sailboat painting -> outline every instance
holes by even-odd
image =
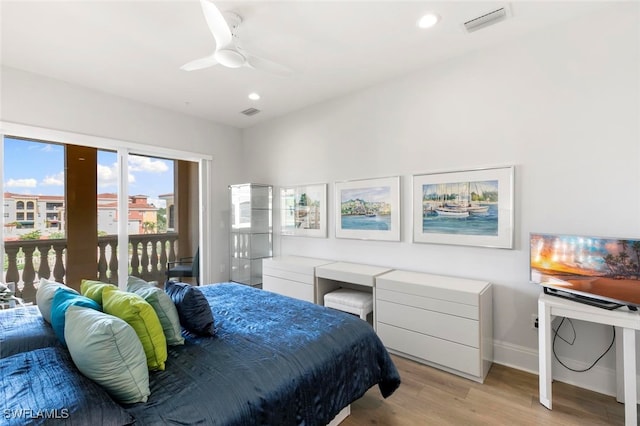
[[[414,175],[413,197],[414,231],[414,242],[422,242],[467,245],[504,248],[512,248],[513,232],[513,167],[500,168],[418,175]]]

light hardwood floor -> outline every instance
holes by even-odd
[[[553,382],[553,410],[548,410],[538,401],[538,376],[497,364],[493,365],[483,385],[397,356],[392,357],[401,375],[402,383],[396,392],[386,400],[381,397],[377,385],[369,390],[362,398],[351,405],[351,415],[340,425],[347,426],[370,425],[480,425],[624,425],[624,405],[616,402],[615,398],[558,382]]]

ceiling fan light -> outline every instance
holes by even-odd
[[[254,92],[253,92],[248,95],[248,99],[256,101],[260,99],[260,95],[258,93]]]
[[[215,52],[214,57],[218,63],[226,67],[233,68],[237,68],[243,66],[246,60],[244,56],[236,50],[230,49],[220,49]]]
[[[427,13],[419,19],[417,24],[419,28],[426,29],[426,28],[430,28],[436,25],[438,22],[440,18],[437,14],[433,13]]]

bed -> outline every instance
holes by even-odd
[[[185,345],[169,347],[165,371],[150,372],[150,395],[146,403],[120,406],[124,413],[108,414],[123,419],[129,418],[136,425],[191,424],[248,425],[324,425],[376,384],[384,397],[391,395],[400,384],[400,377],[389,355],[369,324],[349,314],[234,283],[223,283],[199,287],[210,305],[215,319],[215,337],[203,337],[184,332]],[[37,375],[39,365],[29,371],[15,367],[35,352],[51,350],[62,360],[64,351],[59,346],[16,353],[0,361],[14,367],[2,369],[12,377],[23,375]],[[10,378],[2,378],[2,395],[8,408],[19,407],[29,393],[38,393],[37,387],[22,385],[22,389],[14,391],[7,389]],[[82,414],[77,409],[67,417],[77,422]],[[30,319],[26,328],[38,328],[43,325]],[[8,316],[0,311],[0,323]],[[73,375],[73,368],[67,370],[60,373]],[[31,401],[38,401],[37,395],[31,395]],[[7,340],[3,327],[2,343]],[[46,410],[56,407],[37,407]]]
[[[37,306],[32,305],[13,309],[0,310],[0,358],[5,358],[15,354],[45,347],[56,346],[60,345],[51,326],[43,318]]]

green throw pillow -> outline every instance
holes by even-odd
[[[164,370],[167,357],[167,345],[161,324],[153,307],[140,296],[136,294],[122,291],[109,287],[105,287],[103,291],[103,308],[104,312],[115,316],[122,319],[133,327],[144,349],[146,356],[148,368],[151,370]]]
[[[102,306],[102,296],[104,288],[109,287],[118,288],[115,285],[94,280],[82,279],[80,290],[81,294],[93,300]]]
[[[148,302],[154,308],[159,319],[168,345],[180,345],[184,344],[184,339],[181,333],[181,327],[178,314],[176,307],[170,297],[160,288],[137,277],[130,276],[128,279],[127,290],[140,296]]]
[[[136,333],[131,326],[124,321],[114,316],[88,308],[77,306],[70,306],[66,312],[65,338],[67,342],[69,352],[77,368],[86,376],[103,387],[118,402],[128,404],[140,402],[146,402],[150,394],[149,377],[145,352]]]

